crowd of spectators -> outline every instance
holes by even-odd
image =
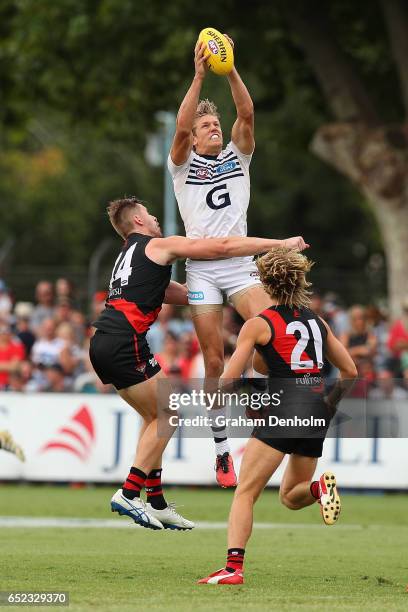
[[[89,340],[94,331],[92,323],[104,307],[106,292],[96,292],[89,313],[85,314],[78,307],[72,282],[61,277],[54,284],[44,279],[37,283],[33,302],[15,302],[4,282],[0,278],[0,390],[20,392],[78,392],[107,393],[115,391],[111,386],[102,384],[93,371],[88,354]],[[359,378],[353,393],[358,396],[367,396],[377,399],[408,399],[408,297],[403,301],[401,318],[390,321],[387,314],[375,306],[354,305],[346,311],[334,294],[320,295],[316,293],[312,298],[312,309],[329,323],[334,332],[351,354],[357,366]],[[156,322],[148,333],[148,340],[152,350],[165,373],[185,380],[204,377],[204,362],[188,309],[164,305]],[[224,310],[224,341],[226,362],[232,353],[242,322],[232,308],[226,306]],[[336,371],[326,363],[324,375],[335,379]]]
[[[311,308],[329,324],[335,334],[347,349],[355,362],[358,373],[358,378],[352,390],[352,396],[357,397],[366,397],[374,399],[408,399],[408,295],[402,303],[402,316],[396,320],[390,320],[386,312],[373,305],[366,306],[354,305],[347,310],[341,306],[336,295],[328,294],[324,298],[316,293],[312,299]],[[335,378],[338,373],[335,369],[326,364],[326,376]]]
[[[0,390],[27,392],[70,392],[75,391],[110,392],[109,386],[102,385],[95,375],[89,360],[88,353],[89,339],[92,333],[91,321],[95,318],[104,306],[105,292],[96,293],[89,318],[77,307],[73,286],[67,279],[61,278],[54,283],[44,280],[37,283],[33,302],[20,302],[14,303],[3,281],[0,281]]]

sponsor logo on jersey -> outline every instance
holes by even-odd
[[[228,152],[226,148],[222,153],[222,157],[215,162],[211,163],[204,163],[199,156],[194,157],[189,169],[185,185],[204,185],[217,184],[221,181],[229,179],[237,179],[245,176],[236,154],[232,151]]]
[[[296,378],[296,385],[308,385],[317,386],[315,385],[321,386],[323,381],[322,380],[321,376],[311,376],[310,373],[305,373],[305,375],[304,376],[300,378]],[[320,364],[318,365],[322,365],[324,364]]]
[[[118,288],[114,288],[109,291],[109,299],[113,298],[122,294],[122,288],[120,287]]]
[[[214,40],[210,39],[207,44],[212,54],[218,54],[219,50],[218,51],[218,46],[216,42]]]
[[[227,172],[232,171],[236,166],[237,165],[235,161],[227,161],[221,165],[216,168],[216,172],[217,174],[221,174]]]
[[[204,292],[200,291],[189,291],[188,294],[188,298],[193,301],[199,301],[204,300]]]
[[[135,367],[136,371],[142,374],[144,374],[146,369],[146,363],[144,362]]]
[[[210,177],[210,171],[206,168],[198,168],[195,173],[198,178],[201,179],[205,179]]]
[[[254,271],[250,273],[250,276],[253,277],[259,278],[260,275],[258,271]]]

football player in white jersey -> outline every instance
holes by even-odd
[[[254,136],[254,109],[250,95],[235,67],[227,76],[237,113],[237,118],[232,128],[231,141],[223,148],[223,135],[216,106],[208,100],[199,101],[202,86],[207,70],[206,61],[208,54],[205,43],[196,43],[194,59],[195,75],[178,112],[176,130],[168,161],[168,167],[173,179],[175,194],[188,238],[247,236],[246,214],[250,198],[250,184],[249,167],[255,145]],[[218,381],[224,367],[222,313],[224,294],[244,320],[252,318],[268,306],[269,300],[259,280],[259,274],[251,256],[211,261],[186,261],[188,294],[193,320],[203,354],[207,383]],[[224,487],[235,486],[236,478],[225,429],[214,427],[213,432],[216,450],[216,475],[218,483]],[[260,356],[254,363],[256,370],[267,373]],[[298,244],[295,239],[288,239],[287,246],[296,248]]]

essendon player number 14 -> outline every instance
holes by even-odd
[[[110,280],[109,289],[112,289],[113,285],[116,281],[120,279],[120,285],[124,286],[128,284],[128,279],[132,272],[132,268],[131,264],[134,251],[137,245],[136,241],[129,249],[124,252],[121,252],[116,260],[113,268],[112,275]]]

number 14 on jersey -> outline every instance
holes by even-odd
[[[132,258],[137,242],[124,252],[121,252],[116,260],[114,265],[110,282],[109,289],[112,289],[113,283],[120,279],[121,286],[124,286],[128,284],[128,279],[132,272],[131,261],[132,263]]]

